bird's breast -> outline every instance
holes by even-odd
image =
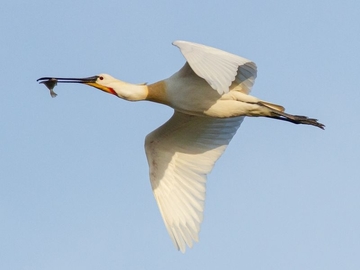
[[[148,93],[145,99],[150,101],[159,103],[169,105],[168,99],[167,96],[166,85],[165,81],[160,81],[153,84],[147,86]]]

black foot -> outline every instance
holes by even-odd
[[[280,113],[279,115],[269,116],[269,117],[274,119],[286,121],[296,124],[302,124],[315,126],[320,128],[324,130],[325,126],[324,124],[320,123],[319,123],[317,119],[309,118],[305,116],[291,115],[285,114],[287,115],[281,115],[286,113]]]
[[[294,115],[288,114],[282,111],[279,111],[261,102],[259,102],[259,104],[266,107],[271,110],[271,111],[273,115],[267,117],[269,117],[275,119],[286,121],[296,124],[302,124],[315,126],[324,130],[325,126],[324,124],[318,122],[318,120],[313,118],[309,118],[305,116]]]

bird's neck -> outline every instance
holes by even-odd
[[[117,96],[123,99],[131,101],[135,101],[142,100],[146,99],[147,93],[147,86],[144,84],[132,84],[120,81],[117,81],[115,85],[114,83],[111,88],[113,89]]]
[[[113,89],[119,97],[127,100],[132,101],[148,100],[154,102],[165,104],[168,104],[166,97],[166,85],[164,81],[160,81],[153,84],[148,85],[144,84],[132,84],[124,82],[119,81],[116,86],[113,87]]]

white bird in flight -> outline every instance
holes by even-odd
[[[166,123],[146,136],[145,147],[149,168],[150,179],[153,192],[168,232],[176,248],[184,253],[187,246],[192,247],[194,241],[198,242],[198,236],[203,218],[207,174],[211,171],[215,163],[224,151],[239,127],[245,116],[258,117],[267,117],[299,124],[311,125],[324,129],[324,125],[314,119],[303,116],[287,114],[282,106],[261,100],[249,94],[257,75],[256,64],[242,57],[212,47],[185,41],[176,41],[172,43],[179,48],[186,60],[185,65],[171,77],[149,85],[145,84],[132,84],[121,81],[106,74],[85,78],[64,78],[44,77],[37,80],[45,84],[51,91],[52,96],[56,95],[52,90],[57,83],[80,83],[92,86],[126,100],[133,101],[146,100],[170,106],[174,109],[174,114]]]

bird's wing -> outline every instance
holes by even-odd
[[[198,241],[198,235],[203,216],[206,182],[207,175],[212,169],[214,164],[224,151],[240,125],[244,117],[220,119],[188,115],[175,111],[174,115],[163,125],[148,135],[145,142],[145,148],[150,170],[150,179],[154,195],[167,229],[174,245],[184,253],[187,244],[190,248],[194,241]]]
[[[198,76],[206,80],[212,88],[216,90],[220,94],[229,92],[229,87],[236,78],[238,84],[243,83],[244,92],[249,93],[254,83],[257,73],[257,68],[255,64],[249,60],[233,54],[211,47],[195,43],[184,41],[176,41],[172,43],[179,48],[192,69]]]

